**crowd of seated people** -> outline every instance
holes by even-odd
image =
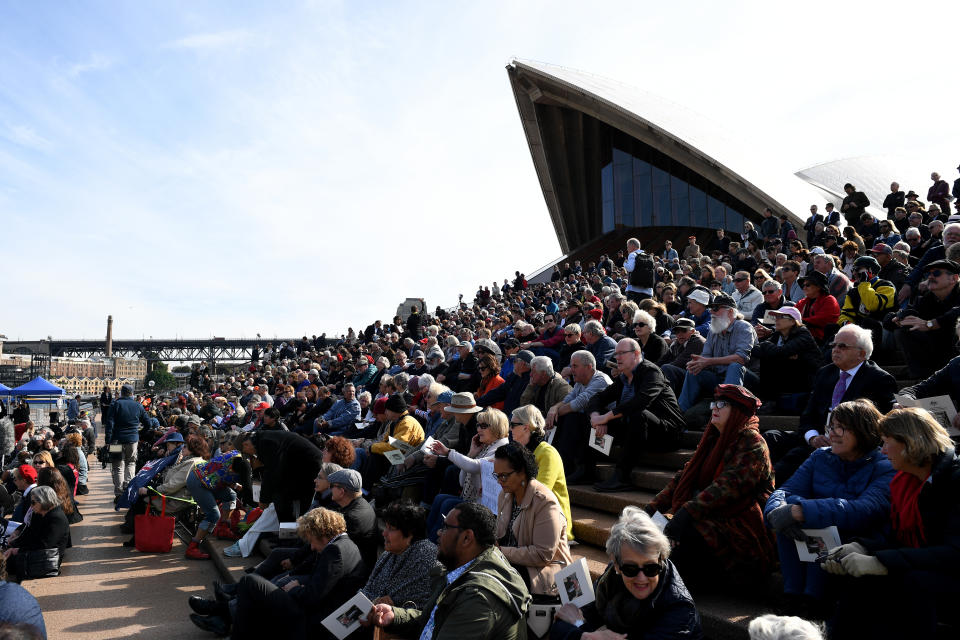
[[[682,255],[671,247],[643,249],[635,237],[618,254],[555,269],[551,281],[532,285],[523,276],[485,287],[453,309],[414,309],[407,319],[373,323],[333,341],[325,336],[268,346],[246,370],[214,378],[200,365],[191,376],[193,390],[155,401],[149,411],[160,426],[157,456],[176,456],[152,487],[172,497],[190,495],[204,514],[196,542],[223,522],[232,509],[274,506],[281,522],[300,522],[301,545],[276,547],[242,587],[223,588],[218,601],[197,603],[198,625],[240,637],[258,627],[247,615],[285,611],[292,629],[316,619],[310,595],[282,596],[320,579],[318,559],[335,540],[339,556],[354,556],[343,537],[352,541],[359,561],[330,580],[369,580],[366,594],[377,603],[367,622],[401,634],[469,627],[477,597],[497,602],[491,628],[512,638],[531,601],[556,598],[552,576],[576,554],[568,485],[596,481],[597,491],[629,491],[637,455],[678,449],[686,428],[704,432],[690,460],[642,512],[626,511],[607,545],[611,563],[598,584],[596,609],[562,609],[552,634],[587,637],[604,624],[611,629],[672,625],[692,636],[702,632],[686,584],[696,591],[718,582],[763,590],[779,559],[791,611],[830,619],[835,637],[853,637],[848,613],[866,605],[843,591],[843,581],[858,580],[894,594],[930,574],[936,586],[957,558],[956,493],[949,492],[955,458],[944,431],[924,436],[936,445],[918,452],[914,434],[893,419],[905,410],[898,403],[945,395],[960,402],[960,364],[956,350],[960,294],[960,223],[910,197],[880,222],[864,211],[825,217],[813,210],[804,234],[771,214],[737,235],[685,241]],[[802,563],[795,548],[805,529],[837,526],[844,546],[822,563]],[[38,459],[62,474],[68,488],[84,484],[76,456],[66,451],[60,460]],[[897,380],[873,358],[902,358],[914,383],[897,394]],[[601,475],[598,463],[609,459],[586,444],[609,434],[615,439],[614,467]],[[435,561],[417,560],[420,584],[394,585],[410,557],[426,558],[435,544]],[[29,480],[12,464],[8,492]],[[471,562],[490,568],[485,579],[462,570]],[[650,527],[658,512],[668,520],[661,535]],[[931,597],[923,604],[936,621],[940,600]],[[853,187],[844,214],[863,204]],[[666,598],[677,611],[660,610],[649,599]],[[793,413],[797,427],[777,423],[777,416]],[[338,587],[324,604],[353,595]],[[254,477],[262,482],[258,501],[249,493]],[[151,494],[137,508],[156,507]],[[388,526],[376,531],[376,510]],[[425,575],[438,562],[440,575]]]

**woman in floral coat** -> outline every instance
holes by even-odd
[[[687,582],[754,583],[772,569],[776,558],[771,535],[764,523],[761,506],[765,504],[773,489],[774,475],[767,447],[758,430],[759,421],[755,414],[761,402],[743,386],[722,384],[717,387],[710,421],[692,458],[675,476],[647,508],[648,513],[660,512],[674,515],[664,530],[674,548],[671,558]]]

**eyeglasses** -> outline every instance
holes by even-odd
[[[849,345],[844,343],[834,342],[830,344],[830,349],[837,349],[841,351],[844,351],[848,349],[859,349],[859,347],[855,345]]]
[[[448,514],[443,515],[443,520],[441,525],[439,529],[438,528],[438,533],[444,531],[448,529],[462,529],[461,525],[452,524],[447,522],[446,518],[450,515]]]
[[[944,274],[949,272],[939,269],[935,269],[927,272],[927,278],[937,278]]]
[[[655,577],[661,573],[662,569],[662,565],[658,563],[648,563],[641,566],[634,564],[622,564],[618,566],[623,575],[631,578],[635,577],[642,572],[646,577],[651,578]]]
[[[723,400],[718,400],[710,403],[710,410],[718,409],[722,409],[729,406],[730,402]]]
[[[781,290],[777,290],[773,289],[775,290],[766,290],[762,293],[765,295],[779,295]]]
[[[648,325],[644,322],[636,322],[634,325],[635,328],[640,328],[645,327]]]
[[[844,426],[834,423],[828,428],[839,436],[843,436],[846,430]]]
[[[510,424],[512,426],[522,426],[526,423],[521,422],[517,422],[511,421]]]
[[[480,423],[478,422],[476,426],[477,426],[477,429],[486,429],[490,427],[490,425],[486,423]]]
[[[514,470],[512,471],[500,473],[494,472],[491,474],[497,481],[502,482],[508,478],[508,477],[518,472]]]
[[[735,283],[736,282],[741,282],[749,280],[746,278],[741,277],[742,278],[734,278]]]

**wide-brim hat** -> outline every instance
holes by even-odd
[[[827,290],[828,286],[828,280],[827,276],[817,271],[810,271],[803,277],[798,280],[802,288],[808,282],[814,284],[823,290]]]
[[[461,392],[453,395],[450,404],[446,409],[449,413],[466,414],[471,414],[480,412],[484,409],[477,405],[473,394],[469,392]]]

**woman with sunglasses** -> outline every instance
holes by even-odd
[[[648,515],[657,511],[674,515],[664,530],[674,547],[673,560],[689,583],[756,585],[772,569],[775,559],[772,537],[764,522],[760,505],[765,504],[773,489],[774,474],[767,446],[759,431],[756,413],[761,401],[743,386],[721,384],[716,389],[709,422],[693,456],[646,508]]]
[[[649,313],[645,311],[639,310],[634,315],[632,321],[633,331],[637,341],[640,345],[644,359],[654,363],[659,362],[669,348],[666,342],[661,336],[656,333],[656,319]]]
[[[890,462],[881,451],[878,425],[882,415],[869,400],[861,399],[838,404],[830,414],[829,447],[817,448],[784,485],[773,492],[764,509],[767,523],[777,532],[777,545],[785,592],[796,616],[808,617],[822,611],[827,576],[818,564],[799,562],[795,541],[807,539],[801,529],[819,529],[837,525],[841,540],[850,540],[854,537],[878,534],[886,520],[890,510],[890,483],[895,473]]]
[[[495,356],[489,353],[485,353],[479,358],[478,369],[481,375],[481,379],[480,386],[476,394],[477,399],[500,386],[505,382],[504,378],[499,375],[499,365]],[[494,409],[503,410],[505,402],[501,401],[491,405]]]
[[[502,488],[498,500],[498,513],[496,534],[502,554],[517,570],[535,601],[537,596],[546,596],[560,600],[553,576],[572,561],[566,535],[567,522],[560,504],[552,491],[537,480],[538,465],[532,453],[518,443],[512,443],[499,448],[494,454],[494,475]]]
[[[610,563],[595,585],[595,601],[580,609],[570,603],[558,609],[550,638],[569,640],[592,638],[594,630],[604,626],[611,632],[625,634],[629,637],[688,638],[692,640],[703,638],[699,615],[692,599],[674,564],[669,559],[672,545],[647,514],[637,507],[628,506],[611,529],[605,546]]]

